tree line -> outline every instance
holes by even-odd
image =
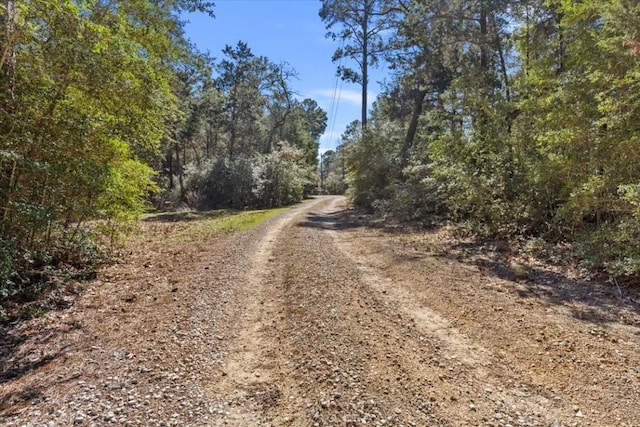
[[[612,0],[448,0],[323,0],[321,15],[334,38],[344,38],[350,48],[337,50],[336,57],[348,56],[356,59],[354,70],[340,70],[342,75],[367,87],[366,67],[383,58],[392,72],[366,121],[352,124],[343,136],[341,146],[329,156],[335,160],[326,165],[327,182],[348,186],[355,203],[379,214],[402,220],[430,223],[449,221],[487,235],[524,239],[534,246],[544,247],[545,242],[568,244],[583,264],[600,269],[615,277],[636,275],[640,270],[640,6],[636,1]],[[341,164],[347,164],[346,176]]]
[[[326,126],[326,113],[311,99],[300,100],[292,86],[297,73],[286,63],[278,64],[253,53],[247,43],[226,46],[219,61],[197,51],[184,36],[184,13],[197,11],[213,16],[213,3],[206,0],[171,0],[160,2],[144,0],[6,0],[0,3],[0,299],[26,293],[58,276],[67,277],[84,272],[131,228],[135,219],[153,203],[159,208],[258,208],[278,206],[298,201],[316,185],[318,141]]]

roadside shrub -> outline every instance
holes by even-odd
[[[640,271],[640,184],[620,186],[618,203],[620,207],[617,217],[584,230],[576,236],[578,255],[586,266],[601,269],[614,276],[637,276]]]
[[[202,166],[202,181],[193,182],[190,186],[196,187],[202,195],[202,207],[209,209],[227,208],[240,209],[255,205],[254,188],[256,184],[257,176],[256,164],[254,158],[242,157],[232,159],[222,157]]]
[[[434,223],[438,219],[443,219],[447,211],[442,199],[440,182],[432,178],[430,166],[416,163],[405,168],[402,174],[402,179],[396,179],[387,187],[388,197],[385,201],[379,200],[374,203],[374,210],[384,216],[391,217],[398,221],[418,223],[425,225]]]
[[[285,144],[281,144],[279,149],[261,158],[261,166],[256,183],[254,194],[261,207],[274,207],[286,205],[301,201],[304,195],[304,189],[310,185],[307,171],[300,164],[303,155],[302,151],[293,148]]]
[[[373,211],[376,201],[388,199],[390,194],[389,187],[399,174],[398,160],[389,154],[394,151],[391,147],[398,146],[399,134],[395,128],[390,127],[376,134],[366,132],[357,140],[350,143],[347,155],[347,163],[349,170],[348,184],[349,188],[348,193],[355,205]]]
[[[313,175],[309,167],[304,165],[303,152],[284,143],[279,143],[276,149],[268,154],[256,154],[252,156],[232,158],[220,157],[197,167],[193,165],[187,168],[185,175],[187,193],[194,193],[193,200],[198,202],[195,207],[206,209],[217,209],[222,208],[243,209],[253,207],[276,207],[290,204],[300,201],[313,186]]]

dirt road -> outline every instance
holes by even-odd
[[[174,248],[165,237],[172,229],[155,229],[155,235],[120,263],[105,270],[73,307],[14,329],[3,336],[2,381],[0,424],[21,425],[382,426],[640,426],[640,301],[627,291],[621,300],[611,287],[572,279],[559,270],[532,265],[527,279],[514,280],[502,269],[498,253],[463,244],[444,244],[439,233],[390,233],[357,226],[342,197],[319,197],[292,208],[252,231]]]

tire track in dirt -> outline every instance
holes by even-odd
[[[490,342],[480,343],[454,326],[454,322],[439,314],[438,309],[431,309],[433,302],[425,299],[420,288],[436,288],[440,286],[454,286],[455,277],[448,278],[449,283],[429,283],[430,278],[437,276],[438,261],[432,260],[425,263],[433,271],[421,277],[421,271],[388,264],[393,258],[390,248],[384,249],[384,256],[376,255],[380,248],[363,248],[363,242],[356,237],[359,233],[339,228],[335,229],[329,228],[327,231],[342,254],[357,265],[364,282],[405,317],[414,320],[417,328],[438,341],[445,361],[457,361],[467,366],[461,369],[469,379],[468,385],[455,379],[466,395],[471,411],[466,414],[445,409],[445,419],[455,420],[455,425],[477,425],[481,424],[512,425],[610,425],[586,418],[582,410],[588,410],[601,418],[606,412],[595,411],[582,401],[574,400],[576,396],[559,393],[553,385],[555,380],[549,381],[543,376],[533,375],[530,370],[533,360],[525,364],[517,363],[510,353],[504,353],[503,348],[486,347]],[[332,216],[344,208],[341,201],[334,201],[324,214]],[[505,335],[502,339],[525,344],[524,337]],[[558,322],[572,324],[571,320],[558,318]],[[468,387],[472,382],[483,385],[480,389],[476,387]],[[487,411],[482,415],[481,405],[488,405]],[[510,311],[510,307],[496,307],[499,311],[506,309]],[[463,272],[456,279],[465,280]],[[628,425],[635,425],[631,419],[627,419]],[[505,318],[506,323],[517,320]],[[501,325],[496,325],[496,330],[500,330]],[[356,245],[350,244],[353,238]],[[497,298],[494,303],[501,304]],[[615,407],[608,402],[609,408]],[[591,382],[586,375],[586,382]]]
[[[356,265],[362,281],[374,291],[405,318],[409,318],[421,333],[438,342],[437,348],[442,350],[441,356],[446,364],[452,363],[465,372],[470,379],[469,383],[481,384],[484,392],[477,394],[475,388],[465,391],[469,398],[470,416],[466,417],[457,410],[448,414],[447,418],[457,420],[455,425],[474,425],[478,421],[487,422],[492,418],[499,422],[506,412],[512,411],[512,419],[518,421],[518,425],[529,425],[525,418],[534,419],[543,419],[543,425],[558,425],[563,418],[569,419],[573,416],[570,404],[552,400],[553,396],[543,389],[536,392],[537,386],[525,381],[527,375],[512,366],[508,366],[489,349],[474,341],[467,335],[454,327],[450,321],[428,306],[415,294],[406,288],[403,283],[389,277],[379,268],[374,267],[376,262],[368,258],[353,247],[346,236],[339,231],[330,228],[326,230],[336,247],[345,257]],[[329,216],[346,208],[344,200],[334,200],[324,213]],[[474,417],[483,403],[495,406],[482,417]],[[438,366],[442,366],[444,362],[438,362]],[[507,383],[504,378],[512,378]],[[492,394],[488,400],[486,394]],[[502,405],[494,405],[499,401]]]
[[[272,224],[257,246],[253,263],[238,294],[246,305],[245,313],[230,344],[223,379],[210,393],[225,402],[228,409],[215,425],[261,425],[323,426],[367,424],[381,426],[403,425],[458,426],[494,425],[545,426],[559,425],[562,409],[548,394],[523,381],[518,372],[511,372],[487,349],[474,342],[435,311],[418,302],[415,296],[387,277],[365,257],[358,254],[341,235],[334,214],[343,207],[344,198],[324,198],[289,211]]]
[[[252,230],[218,238],[197,238],[176,245],[165,239],[177,231],[173,225],[159,229],[148,243],[137,246],[124,263],[105,269],[76,307],[25,326],[32,335],[17,355],[31,356],[31,351],[63,349],[58,358],[4,385],[0,394],[10,406],[0,407],[0,425],[59,425],[290,426],[459,426],[530,427],[587,426],[600,427],[639,426],[640,382],[639,360],[640,310],[614,299],[597,308],[609,322],[594,322],[573,313],[588,314],[593,307],[581,301],[544,299],[535,283],[506,281],[450,256],[435,255],[429,245],[414,245],[424,234],[393,235],[356,227],[344,221],[345,198],[321,197],[293,207]],[[554,293],[568,290],[561,282],[548,285]],[[615,317],[625,314],[625,328]]]
[[[508,353],[476,334],[476,327],[461,326],[453,311],[443,311],[425,296],[440,286],[453,286],[450,295],[456,296],[455,280],[463,280],[464,273],[448,276],[437,283],[428,283],[406,264],[387,266],[394,258],[383,245],[379,255],[372,254],[364,230],[350,229],[342,222],[340,212],[346,208],[345,198],[327,197],[306,203],[280,217],[269,227],[257,246],[253,263],[238,291],[240,305],[246,304],[245,312],[230,343],[223,381],[211,388],[210,395],[227,406],[224,416],[216,418],[214,425],[255,426],[496,426],[546,427],[613,425],[586,418],[569,397],[560,393]],[[438,269],[441,261],[433,259],[421,267]],[[521,337],[511,337],[521,346],[529,342]],[[428,277],[438,277],[435,269]]]
[[[431,392],[431,384],[439,380],[426,368],[430,363],[431,343],[415,335],[408,337],[412,327],[393,310],[388,307],[363,284],[353,263],[337,251],[325,229],[333,226],[332,219],[324,216],[325,208],[308,213],[307,218],[283,237],[276,251],[277,261],[281,269],[280,292],[283,296],[282,311],[283,315],[282,334],[287,337],[291,370],[287,375],[299,386],[301,400],[287,410],[293,413],[291,426],[418,425],[446,426],[450,424],[437,415],[435,398]]]
[[[273,324],[277,315],[277,296],[270,292],[274,284],[273,251],[281,234],[302,215],[310,210],[327,203],[326,199],[321,198],[308,201],[281,214],[271,223],[257,245],[252,257],[252,263],[243,280],[237,287],[237,295],[242,300],[235,303],[244,304],[242,317],[235,326],[236,333],[229,346],[228,351],[229,356],[225,362],[222,380],[208,391],[214,400],[222,401],[227,407],[223,418],[216,421],[215,425],[249,426],[254,425],[269,425],[274,422],[274,417],[267,414],[270,408],[279,406],[284,398],[298,395],[296,387],[288,382],[283,383],[280,371],[286,369],[287,361],[282,359],[281,339],[273,329]],[[279,415],[276,426],[286,422],[287,417]]]
[[[337,248],[351,261],[357,266],[363,280],[374,289],[392,300],[401,312],[415,320],[418,327],[429,333],[444,344],[454,356],[475,370],[477,376],[481,378],[488,377],[484,367],[490,366],[491,352],[485,348],[472,341],[456,328],[452,326],[451,322],[441,316],[435,311],[417,303],[415,297],[388,277],[383,276],[376,268],[369,265],[365,258],[357,255],[348,241],[340,237],[336,231],[328,230]]]

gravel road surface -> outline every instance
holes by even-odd
[[[3,330],[0,364],[0,426],[126,425],[142,426],[640,426],[640,302],[631,296],[620,299],[611,288],[539,268],[526,279],[509,277],[484,258],[439,243],[437,232],[391,232],[359,226],[343,197],[325,196],[303,202],[248,232],[178,244],[171,243],[176,224],[145,225],[146,240],[139,240],[118,264],[104,269],[72,306]]]

